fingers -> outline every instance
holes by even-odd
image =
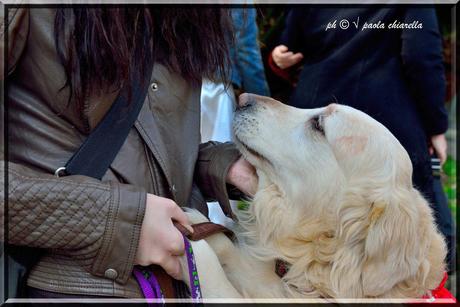
[[[167,258],[175,256],[184,254],[184,240],[182,235],[174,225],[172,221],[176,221],[192,232],[193,231],[186,215],[173,200],[161,197],[151,194],[147,194],[144,218],[142,224],[138,247],[134,263],[144,265],[157,264],[163,266],[163,261]]]
[[[183,237],[180,231],[171,223],[171,228],[170,232],[171,236],[169,242],[167,250],[173,255],[182,255],[184,252],[184,246]],[[170,210],[170,215],[172,220],[177,222],[183,226],[188,230],[193,233],[194,231],[191,226],[187,216],[185,213],[175,202],[171,201]]]
[[[292,61],[296,63],[293,64],[295,64],[299,62],[303,59],[303,54],[299,52],[299,53],[294,54],[291,58]]]
[[[303,54],[299,52],[294,54],[292,51],[288,51],[287,47],[283,45],[281,45],[276,47],[273,51],[272,56],[274,61],[277,66],[283,69],[289,68],[290,67],[300,62],[303,58]]]
[[[176,256],[170,256],[163,260],[161,267],[162,265],[163,269],[167,272],[167,274],[171,276],[177,280],[182,280],[181,268],[179,258]]]
[[[439,148],[439,149],[435,147],[431,146],[429,148],[429,154],[432,155],[435,153],[436,153],[437,158],[439,158],[441,166],[442,165],[445,163],[445,162],[447,158],[446,150],[448,149],[444,148]]]
[[[280,45],[276,47],[275,47],[272,53],[272,56],[275,63],[278,67],[283,68],[281,69],[287,68],[285,64],[286,58],[287,57],[293,53],[291,52],[289,52],[287,47],[284,45]]]
[[[289,59],[293,56],[293,52],[289,51],[287,52],[283,52],[285,53],[280,54],[280,59],[288,60]]]
[[[283,61],[284,59],[284,64],[289,66],[288,67],[295,65],[303,59],[303,54],[301,53],[297,53],[295,54],[291,52],[285,52],[281,57]]]
[[[182,234],[173,226],[172,234],[173,234],[171,238],[167,247],[167,251],[171,254],[175,256],[179,256],[183,255],[185,250],[185,246]]]
[[[447,141],[444,134],[439,134],[441,135],[435,135],[431,137],[431,144],[430,148],[432,147],[433,149],[434,150],[430,150],[430,154],[434,151],[440,160],[441,161],[441,165],[444,164],[447,158]]]
[[[231,165],[227,174],[226,181],[236,187],[242,192],[248,196],[253,197],[257,189],[258,179],[255,168],[247,161],[241,156],[236,162]]]
[[[439,160],[440,158],[441,165],[443,165],[446,161],[447,157],[445,149],[444,151],[442,151],[439,153],[438,154]]]
[[[446,151],[447,150],[439,150],[435,148],[434,150],[436,153],[436,155],[439,159],[440,160],[440,164],[443,165],[445,162],[447,158]],[[432,154],[433,149],[432,151],[431,149],[430,154]]]
[[[288,47],[284,45],[280,45],[276,47],[275,47],[274,51],[276,50],[278,52],[286,52],[288,49]]]
[[[183,210],[178,206],[175,203],[175,205],[171,210],[171,218],[182,225],[188,230],[192,233],[194,232],[193,228],[192,228],[187,216]]]

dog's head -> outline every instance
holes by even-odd
[[[325,188],[336,192],[339,186],[353,180],[368,180],[383,176],[386,181],[390,177],[391,182],[385,181],[384,187],[395,185],[411,186],[412,167],[407,153],[393,135],[382,125],[364,113],[350,107],[334,104],[319,109],[299,109],[285,105],[271,98],[249,94],[244,94],[239,97],[240,102],[235,114],[234,129],[236,142],[244,156],[255,166],[260,174],[281,188],[294,201],[310,199],[312,190],[320,194]]]
[[[330,282],[336,296],[346,297],[381,296],[401,282],[420,274],[427,274],[430,266],[426,258],[433,235],[439,241],[427,203],[412,186],[412,166],[407,152],[389,130],[365,113],[347,106],[334,104],[319,109],[299,109],[285,105],[271,98],[243,93],[240,97],[234,120],[234,128],[236,143],[246,159],[256,167],[259,177],[259,187],[262,192],[269,186],[276,186],[282,205],[291,207],[287,211],[302,217],[317,217],[332,221],[336,247],[331,265]],[[441,263],[445,253],[442,239],[438,246]],[[259,219],[273,219],[273,215],[258,214]],[[260,211],[273,210],[268,204],[266,210],[262,203]],[[268,225],[272,222],[267,220],[257,223]],[[285,211],[277,204],[278,213]]]

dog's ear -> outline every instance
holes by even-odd
[[[338,225],[337,238],[339,246],[331,273],[331,278],[334,288],[339,298],[360,297],[374,297],[384,294],[399,282],[415,274],[421,262],[426,243],[420,241],[424,227],[420,228],[420,206],[423,206],[422,202],[426,202],[414,188],[395,188],[390,191],[377,191],[366,194],[356,188],[349,190],[338,212]]]

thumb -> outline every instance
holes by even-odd
[[[192,228],[187,216],[183,210],[178,206],[176,206],[172,212],[171,217],[172,219],[180,224],[186,228],[192,233],[194,232],[193,228]]]
[[[284,45],[280,45],[276,47],[277,50],[281,52],[285,52],[288,51],[288,47]]]

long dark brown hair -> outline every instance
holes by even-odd
[[[210,7],[145,6],[141,7],[123,6],[125,7],[83,7],[57,9],[54,28],[57,52],[64,66],[67,78],[64,87],[70,87],[70,100],[75,100],[79,107],[83,107],[85,99],[90,95],[108,87],[120,89],[126,82],[130,82],[130,69],[142,69],[145,57],[152,56],[173,71],[181,74],[187,81],[197,84],[203,77],[216,80],[228,81],[229,68],[228,46],[232,29],[229,9]]]

